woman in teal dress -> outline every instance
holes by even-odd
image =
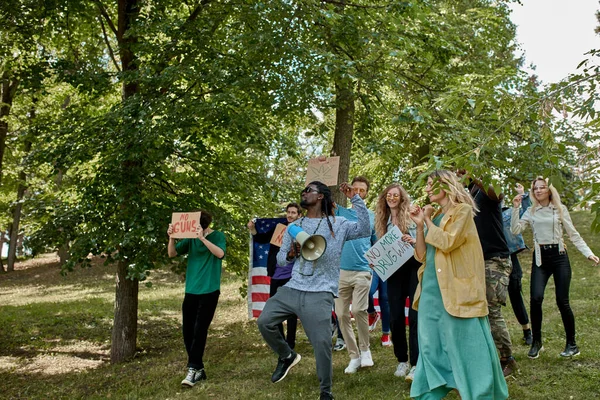
[[[454,173],[444,170],[439,170],[429,176],[426,191],[431,203],[436,203],[441,207],[436,213],[430,204],[424,207],[412,206],[409,214],[417,226],[415,255],[423,264],[419,271],[419,285],[415,294],[413,308],[418,309],[418,325],[419,357],[410,394],[412,398],[426,400],[443,398],[452,390],[456,389],[463,400],[508,399],[508,390],[491,333],[487,316],[488,312],[485,289],[485,272],[483,255],[473,217],[477,209],[472,199],[464,189]]]

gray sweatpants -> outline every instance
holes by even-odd
[[[298,316],[313,348],[316,361],[316,368],[320,383],[321,392],[331,393],[333,369],[332,364],[332,341],[331,319],[333,304],[333,294],[329,292],[306,292],[293,289],[284,286],[279,288],[276,294],[267,301],[263,310],[257,321],[259,329],[265,341],[280,358],[285,358],[291,354],[291,349],[280,333],[278,325],[293,315]]]

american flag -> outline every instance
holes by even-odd
[[[256,243],[253,236],[251,236],[249,248],[249,266],[248,289],[248,318],[257,318],[261,313],[265,303],[269,297],[270,282],[270,278],[267,274],[267,261],[270,245],[269,243]],[[265,233],[274,229],[277,224],[286,222],[286,218],[263,218],[255,220],[255,227],[258,233]]]

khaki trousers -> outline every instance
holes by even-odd
[[[360,351],[365,351],[369,350],[369,329],[367,307],[368,309],[368,298],[371,282],[371,271],[352,271],[340,270],[339,291],[339,297],[335,299],[335,310],[338,317],[340,328],[346,344],[351,359],[355,359],[360,358]],[[359,343],[357,347],[354,331],[352,327],[350,313],[350,304],[352,304],[352,313],[356,321]]]

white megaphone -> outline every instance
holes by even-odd
[[[324,237],[320,235],[310,235],[297,225],[288,225],[288,233],[301,245],[301,256],[308,261],[315,261],[321,257],[327,248],[327,243]]]

